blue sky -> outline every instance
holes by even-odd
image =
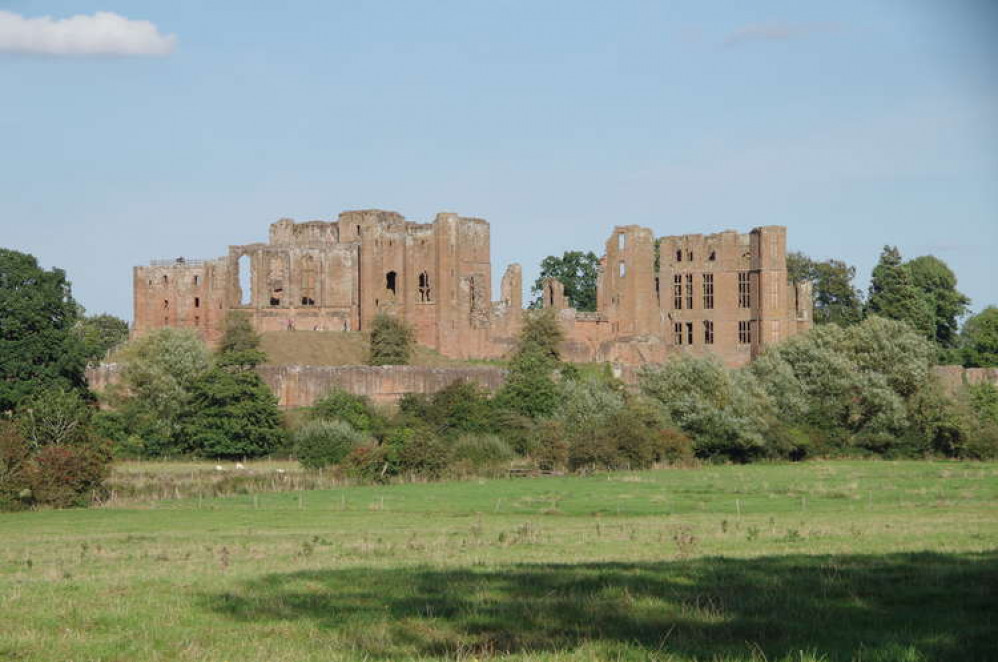
[[[268,225],[279,218],[334,219],[340,210],[377,207],[399,211],[411,220],[429,221],[437,211],[453,211],[490,220],[495,274],[517,260],[531,281],[543,256],[573,249],[600,251],[613,225],[638,223],[664,235],[786,224],[790,247],[818,258],[839,258],[857,266],[862,290],[883,244],[897,244],[907,258],[931,252],[951,264],[976,310],[998,299],[998,2],[891,0],[818,2],[550,1],[253,2],[0,2],[10,30],[0,25],[0,245],[33,253],[46,265],[67,269],[77,298],[89,310],[131,318],[131,267],[154,258],[221,256],[230,245],[265,240]],[[100,11],[147,22],[136,53],[105,53],[84,34],[68,51],[53,40],[10,44],[27,19],[49,16],[55,21]]]

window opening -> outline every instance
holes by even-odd
[[[678,263],[682,261],[682,251],[681,249],[677,249],[675,255],[675,259]]]
[[[194,307],[196,308],[200,308],[200,299],[199,297],[195,297],[194,300]]]
[[[686,322],[687,338],[687,344],[691,345],[694,344],[694,322]]]
[[[739,308],[751,308],[751,297],[750,274],[747,272],[739,272],[738,277]]]
[[[397,273],[394,271],[389,271],[386,275],[386,289],[393,294],[396,294],[397,280]]]
[[[427,271],[422,271],[418,277],[418,290],[420,302],[427,303],[432,301],[430,284],[430,280]]]
[[[714,308],[714,274],[702,274],[703,304],[703,309],[710,310]]]
[[[315,305],[316,294],[315,290],[316,284],[316,274],[315,261],[312,256],[308,255],[302,259],[302,292],[301,303],[305,306],[311,306]]]
[[[713,321],[709,320],[705,320],[703,323],[704,327],[704,343],[709,345],[714,343],[714,336]]]
[[[674,325],[674,345],[683,345],[683,332],[682,323],[676,322]]]
[[[674,308],[681,311],[683,302],[682,293],[682,275],[676,274],[674,278],[673,297],[674,295]]]
[[[747,344],[751,343],[751,321],[739,321],[738,325],[738,340],[739,344]]]
[[[620,262],[619,265],[619,276],[623,279],[626,275],[626,265],[624,262]]]
[[[249,305],[253,299],[252,295],[251,258],[247,255],[242,255],[237,262],[237,274],[241,292],[240,297],[240,305]]]
[[[693,301],[694,297],[693,292],[693,274],[686,274],[686,305],[687,309],[692,310],[693,308]]]

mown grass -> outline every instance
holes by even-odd
[[[998,465],[937,462],[825,462],[796,465],[727,466],[574,477],[416,484],[160,501],[133,508],[15,513],[0,518],[0,660],[399,660],[403,659],[853,661],[998,660],[995,638],[998,577]]]

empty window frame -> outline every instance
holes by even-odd
[[[194,275],[193,278],[193,285],[195,286],[199,286],[200,284],[200,275]]]
[[[687,322],[686,324],[687,340],[687,344],[691,345],[694,344],[694,322]]]
[[[693,274],[685,274],[686,290],[686,308],[692,311],[694,298],[693,289],[693,281],[694,277]]]
[[[674,287],[673,291],[674,299],[674,308],[677,310],[681,310],[683,301],[682,292],[682,275],[676,274],[674,277]]]
[[[683,345],[683,326],[681,322],[676,322],[674,325],[674,345]]]
[[[702,275],[703,308],[706,310],[712,310],[714,307],[714,275],[710,273]]]
[[[749,344],[752,342],[751,321],[738,321],[738,344]]]
[[[428,303],[432,301],[432,297],[429,274],[424,270],[418,277],[418,295],[420,303]]]
[[[704,344],[711,345],[714,343],[714,328],[713,321],[709,320],[705,320],[703,323],[704,329]]]
[[[687,261],[692,262],[693,260],[693,252],[692,250],[688,250],[686,256]]]
[[[201,300],[200,302],[200,297],[195,297],[194,300],[194,308],[200,308]]]
[[[386,277],[385,286],[387,291],[394,295],[397,291],[397,273],[394,271],[390,271],[386,273]]]
[[[302,261],[302,289],[301,304],[304,306],[314,306],[316,298],[316,270],[314,258],[311,256],[306,256]]]
[[[626,266],[625,262],[621,261],[619,264],[619,274],[620,278],[622,278],[626,277]]]
[[[738,272],[738,294],[739,308],[743,308],[746,309],[751,307],[751,284],[749,272]]]
[[[682,251],[681,249],[677,249],[675,253],[675,258],[676,262],[682,262]]]

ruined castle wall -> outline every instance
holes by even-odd
[[[490,366],[474,366],[454,368],[435,368],[416,366],[259,366],[256,370],[278,398],[280,406],[288,408],[308,406],[335,388],[341,388],[353,394],[369,397],[373,402],[394,403],[406,393],[432,394],[457,381],[473,382],[490,391],[497,391],[505,381],[506,371]],[[87,369],[86,376],[90,388],[97,392],[103,391],[120,380],[120,367],[116,364],[102,364]]]

